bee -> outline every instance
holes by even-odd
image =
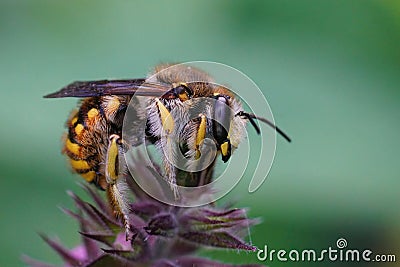
[[[123,80],[78,81],[68,85],[57,92],[45,96],[45,98],[77,97],[82,98],[78,110],[73,111],[66,124],[68,131],[65,138],[63,149],[74,172],[78,173],[88,182],[93,183],[106,192],[115,215],[123,221],[128,239],[130,228],[128,217],[129,209],[124,192],[124,179],[120,179],[126,171],[121,157],[125,150],[124,146],[136,145],[144,143],[155,146],[162,158],[163,177],[167,180],[177,197],[179,196],[174,189],[176,185],[189,186],[197,186],[209,183],[212,179],[215,162],[215,157],[206,168],[201,169],[190,168],[185,170],[177,167],[177,162],[173,160],[178,152],[182,153],[186,159],[199,160],[203,155],[205,138],[212,139],[223,162],[227,162],[243,137],[243,127],[249,121],[259,134],[260,130],[255,120],[263,121],[272,127],[286,139],[290,141],[289,137],[268,120],[244,111],[240,101],[227,87],[216,84],[208,74],[201,70],[190,66],[177,64],[159,64],[147,78]],[[146,120],[140,125],[132,122],[132,129],[144,132],[143,138],[122,140],[124,118],[130,103],[134,103],[134,110],[139,121]]]

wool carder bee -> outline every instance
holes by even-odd
[[[169,184],[178,199],[179,195],[174,190],[175,185],[188,186],[199,186],[211,182],[215,161],[214,157],[206,168],[195,169],[190,166],[186,169],[178,168],[174,159],[178,153],[195,162],[202,157],[204,139],[208,138],[214,141],[217,153],[221,155],[222,161],[227,162],[241,141],[243,128],[249,121],[258,133],[260,131],[255,119],[261,120],[271,126],[286,139],[291,141],[282,131],[269,121],[244,111],[238,98],[227,87],[216,84],[208,74],[196,68],[178,64],[162,64],[155,67],[154,71],[146,78],[125,80],[106,80],[75,82],[68,85],[57,92],[44,96],[48,98],[77,97],[83,98],[78,109],[72,113],[66,124],[68,129],[64,144],[63,151],[68,157],[72,169],[87,181],[106,191],[111,205],[116,216],[122,219],[128,236],[130,227],[128,220],[129,209],[124,196],[121,170],[124,164],[121,159],[126,147],[139,144],[154,145],[162,158],[162,175]],[[136,138],[134,143],[130,138],[122,138],[122,130],[127,109],[130,103],[137,103],[135,109],[138,120],[145,120],[142,129],[144,138]]]

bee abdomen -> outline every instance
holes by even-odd
[[[97,185],[103,184],[101,181],[103,176],[100,170],[100,162],[102,162],[104,142],[104,138],[102,136],[103,129],[101,128],[103,117],[102,112],[99,107],[93,99],[85,99],[82,104],[79,111],[74,112],[70,119],[67,122],[68,133],[67,133],[64,144],[63,151],[69,158],[69,163],[73,170],[75,172],[79,174],[88,182],[93,182]]]

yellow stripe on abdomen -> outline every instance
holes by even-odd
[[[81,124],[77,124],[74,129],[76,135],[79,136],[82,132],[84,130],[84,126]]]
[[[89,110],[87,114],[89,120],[90,118],[90,120],[93,119],[99,115],[99,113],[98,109],[94,108],[93,108]]]
[[[65,142],[65,146],[66,150],[67,150],[71,153],[79,157],[80,155],[81,148],[79,144],[73,143],[71,141],[68,137]]]
[[[89,172],[79,174],[88,182],[92,182],[95,179],[96,175],[97,174],[93,171],[89,171]]]
[[[78,172],[81,171],[81,172],[87,170],[91,169],[87,161],[83,160],[78,160],[70,159],[70,163],[72,168]]]

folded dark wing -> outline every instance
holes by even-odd
[[[172,88],[166,85],[146,82],[145,79],[132,79],[130,80],[109,80],[87,81],[80,81],[74,82],[70,84],[58,91],[44,96],[44,98],[51,98],[74,97],[88,97],[110,95],[127,95],[148,96],[152,96],[156,97],[164,94]]]

